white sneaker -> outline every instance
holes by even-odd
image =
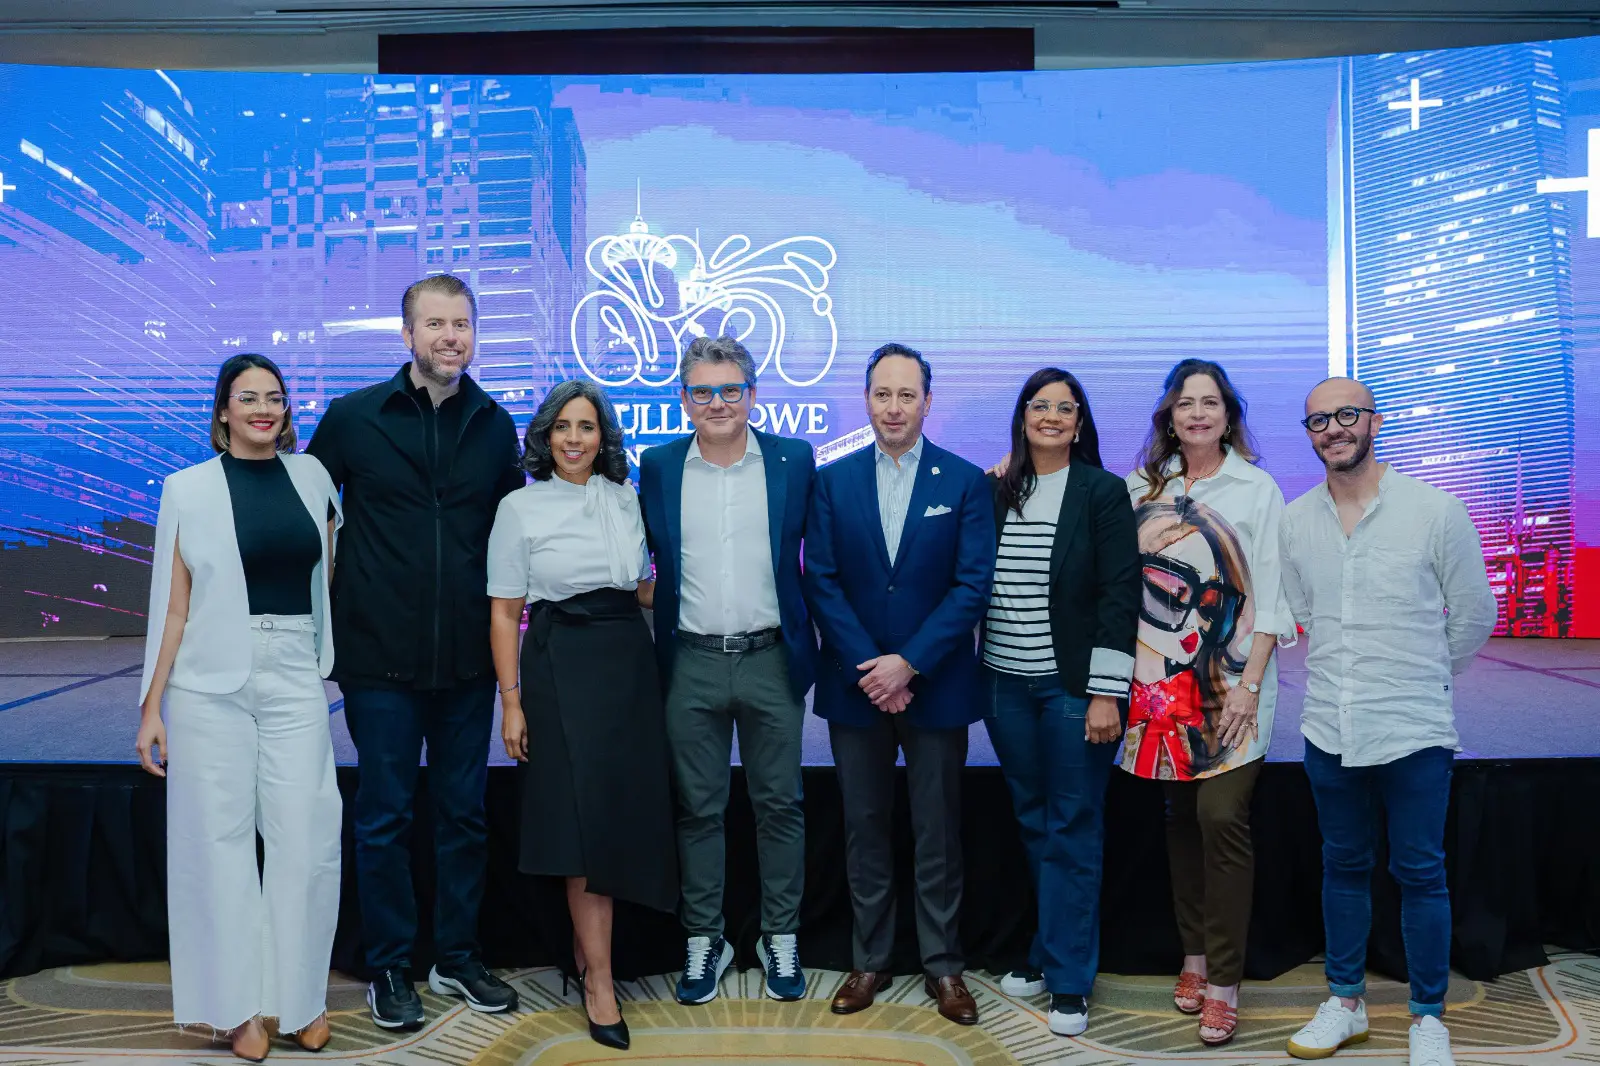
[[[1057,1035],[1068,1037],[1077,1037],[1087,1030],[1088,1008],[1085,997],[1073,995],[1053,995],[1048,1018],[1048,1026],[1051,1032]]]
[[[1322,1059],[1330,1057],[1342,1048],[1366,1041],[1370,1036],[1365,1001],[1359,1001],[1355,1010],[1345,1009],[1339,997],[1333,996],[1320,1006],[1314,1018],[1291,1038],[1287,1046],[1289,1054],[1300,1059]]]
[[[1018,998],[1027,998],[1043,994],[1046,989],[1045,976],[1040,972],[1023,969],[1009,972],[1002,977],[1001,988],[1006,995]]]
[[[1409,1066],[1455,1066],[1450,1046],[1448,1030],[1436,1016],[1426,1016],[1410,1026],[1409,1041]]]

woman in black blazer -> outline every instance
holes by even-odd
[[[990,702],[985,723],[1009,785],[1039,903],[1039,920],[1027,970],[1006,974],[1001,987],[1021,997],[1051,992],[1049,1026],[1058,1035],[1076,1036],[1087,1028],[1087,1000],[1097,973],[1104,798],[1133,669],[1140,593],[1139,554],[1134,516],[1123,481],[1102,468],[1095,425],[1084,389],[1071,373],[1050,367],[1031,375],[1017,399],[1012,420],[1010,462],[993,481],[998,547],[994,586],[982,633],[983,658]]]

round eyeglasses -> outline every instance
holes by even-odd
[[[1373,414],[1377,413],[1373,408],[1345,405],[1332,412],[1314,412],[1301,420],[1301,424],[1311,432],[1320,432],[1326,429],[1331,419],[1343,427],[1355,426],[1363,412]]]
[[[1033,400],[1027,406],[1027,410],[1034,415],[1042,417],[1047,415],[1054,411],[1065,417],[1070,417],[1077,411],[1078,406],[1073,400],[1064,400],[1053,403],[1047,400]]]

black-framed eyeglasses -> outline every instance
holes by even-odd
[[[1053,403],[1047,400],[1037,399],[1030,402],[1026,409],[1031,413],[1040,417],[1047,416],[1053,410],[1064,417],[1071,417],[1078,409],[1077,402],[1070,400],[1063,400]]]
[[[1143,560],[1141,618],[1155,628],[1169,632],[1176,632],[1184,628],[1192,612],[1199,610],[1206,621],[1213,621],[1224,611],[1232,597],[1226,584],[1220,581],[1202,581],[1199,572],[1193,567],[1180,561],[1147,554]]]
[[[250,409],[263,408],[269,411],[282,412],[286,406],[286,397],[280,393],[269,393],[264,396],[252,391],[242,391],[230,395],[230,398],[242,406]]]
[[[1313,412],[1301,420],[1301,424],[1311,432],[1320,432],[1326,429],[1331,421],[1336,421],[1338,425],[1348,428],[1355,425],[1359,420],[1362,413],[1377,414],[1376,410],[1368,407],[1345,405],[1332,412]]]
[[[708,405],[719,395],[727,405],[740,403],[751,386],[743,382],[714,386],[691,386],[684,389],[691,402],[697,405]]]

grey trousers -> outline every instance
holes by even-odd
[[[853,967],[867,972],[889,969],[896,922],[892,835],[897,748],[905,751],[913,839],[917,936],[924,971],[935,979],[960,974],[965,967],[959,936],[959,917],[963,889],[960,781],[967,754],[968,729],[924,729],[911,725],[904,716],[884,713],[869,728],[830,723],[830,739],[845,811],[847,873],[854,912]]]
[[[715,938],[722,934],[726,854],[724,820],[729,798],[730,760],[735,725],[756,823],[757,850],[762,890],[762,931],[773,935],[798,932],[804,869],[804,830],[800,765],[804,703],[793,695],[789,682],[786,650],[782,645],[735,655],[678,644],[665,709],[677,804],[676,827],[682,882],[682,921],[689,935]]]

